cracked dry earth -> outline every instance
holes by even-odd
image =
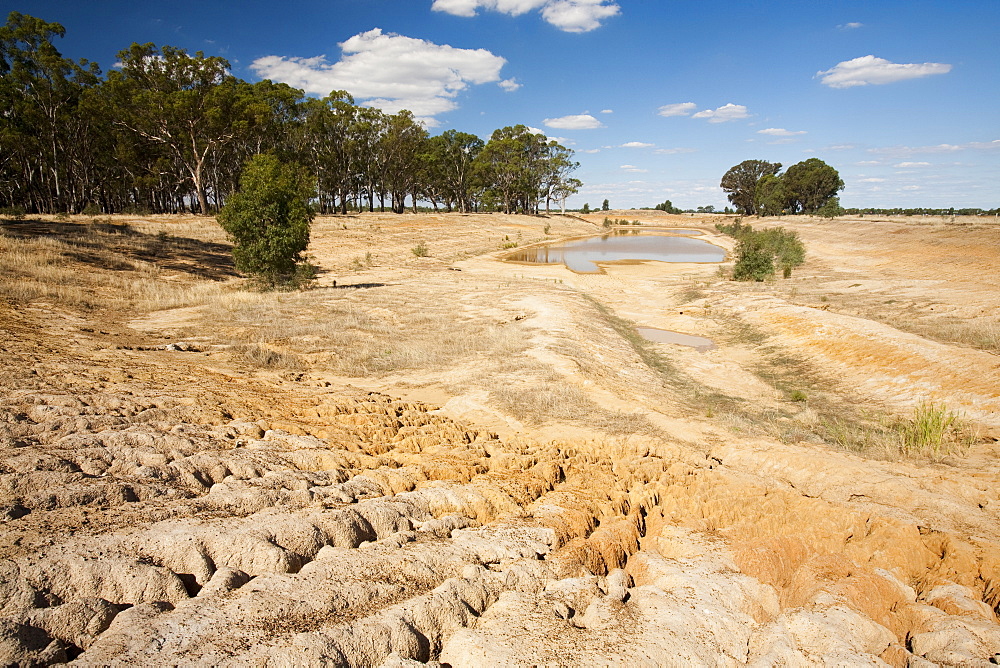
[[[317,220],[311,252],[324,273],[315,291],[254,297],[233,291],[223,243],[209,220],[133,220],[136,235],[166,230],[176,241],[131,266],[127,247],[115,266],[64,250],[56,260],[88,287],[82,299],[54,290],[16,291],[17,272],[3,274],[0,436],[0,660],[4,665],[533,666],[880,666],[988,666],[1000,659],[1000,448],[997,444],[1000,383],[996,353],[931,335],[934,323],[961,320],[996,325],[998,227],[863,221],[782,221],[804,238],[810,259],[789,282],[745,287],[717,278],[715,265],[610,265],[601,276],[500,262],[496,251],[505,243],[553,238],[599,232],[595,223],[562,217],[369,215]],[[942,459],[900,458],[846,450],[809,432],[817,409],[786,401],[778,356],[795,356],[794,378],[819,402],[902,415],[920,398],[943,402],[982,428],[977,442]],[[115,272],[149,271],[158,265],[157,282],[188,291],[165,309],[112,297]],[[719,348],[709,351],[635,344],[621,330],[624,321],[714,337]],[[4,226],[8,239],[79,234],[87,222]],[[630,212],[664,224],[696,226],[722,246],[706,220]],[[214,273],[184,265],[181,250],[196,247],[217,261]],[[432,254],[420,259],[408,250],[423,240]]]

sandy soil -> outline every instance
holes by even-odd
[[[330,665],[363,666],[801,665],[984,666],[1000,661],[1000,335],[1000,228],[991,219],[750,220],[797,231],[809,256],[792,278],[754,285],[730,282],[716,264],[609,264],[600,275],[502,261],[505,249],[600,232],[604,216],[703,230],[702,238],[731,250],[732,240],[714,231],[720,217],[615,211],[583,217],[551,216],[368,214],[317,219],[309,253],[320,270],[317,287],[303,292],[259,294],[240,290],[222,235],[211,219],[125,217],[97,230],[89,220],[5,222],[2,229],[9,261],[0,264],[3,367],[0,371],[0,660],[5,665]],[[900,435],[918,407],[929,403],[960,418],[953,438],[937,449],[906,450]],[[634,326],[656,327],[712,338],[718,347],[706,352],[637,338]]]

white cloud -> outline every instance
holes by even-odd
[[[570,115],[558,118],[544,119],[544,124],[550,128],[575,130],[584,129],[592,129],[604,127],[603,124],[590,114],[581,114],[579,115]]]
[[[600,27],[602,20],[618,15],[620,11],[620,6],[607,0],[556,0],[548,2],[542,12],[542,16],[547,22],[564,31],[577,33],[588,32]]]
[[[861,166],[871,166],[883,164],[879,161],[873,160],[869,160],[867,161],[860,161],[854,164]]]
[[[620,6],[611,0],[434,0],[432,10],[439,11],[462,17],[474,17],[479,9],[494,11],[514,16],[518,16],[533,10],[540,10],[543,19],[560,30],[577,33],[590,31],[600,27],[601,21],[620,14]]]
[[[743,105],[737,105],[729,103],[714,110],[704,110],[694,114],[692,118],[702,118],[706,119],[711,123],[719,123],[748,118],[747,108]]]
[[[580,153],[593,154],[600,153],[602,149],[584,149],[579,151]]]
[[[497,85],[507,92],[513,92],[521,88],[522,84],[518,83],[515,78],[511,78],[500,81]]]
[[[454,98],[471,84],[482,84],[500,80],[500,71],[506,60],[484,49],[461,49],[391,33],[385,34],[376,28],[352,37],[340,44],[344,56],[337,63],[329,63],[324,55],[310,58],[273,56],[258,58],[249,67],[261,77],[285,83],[310,93],[327,95],[334,90],[346,90],[359,100],[392,114],[406,108],[416,116],[426,118],[457,108]]]
[[[697,149],[691,148],[679,147],[677,148],[664,148],[656,149],[653,153],[659,154],[663,154],[667,155],[689,153],[697,152]]]
[[[987,142],[971,142],[957,145],[945,143],[931,146],[913,147],[905,146],[885,147],[868,149],[869,153],[882,154],[900,158],[921,154],[953,153],[968,150],[1000,150],[1000,139]]]
[[[847,30],[858,29],[865,26],[864,24],[859,22],[850,22],[845,24],[839,25],[838,28],[842,30]]]
[[[816,76],[820,77],[823,84],[835,88],[844,88],[867,85],[878,85],[949,72],[952,68],[951,64],[933,63],[924,63],[898,64],[872,55],[868,55],[839,63],[829,70],[817,72]]]
[[[690,102],[670,104],[659,107],[658,112],[657,110],[658,115],[666,117],[683,116],[688,116],[697,109],[697,104]]]
[[[907,186],[903,186],[901,189],[905,191],[914,191],[921,190],[921,186],[914,185],[911,185]]]
[[[905,161],[892,166],[898,168],[908,168],[917,167],[928,166],[932,163],[926,162],[915,162]]]
[[[624,171],[632,173],[644,173],[648,172],[648,170],[640,168],[636,166],[632,165],[621,165],[620,168]]]
[[[886,179],[880,178],[873,177],[869,178],[859,179],[859,182],[866,183],[881,183],[886,181]]]
[[[636,141],[633,141],[622,144],[621,147],[626,148],[646,148],[653,147],[655,144]]]
[[[600,113],[605,114],[612,114],[613,112],[613,110],[609,109],[603,109],[605,110],[601,110]]]
[[[807,131],[791,131],[781,128],[768,128],[762,130],[756,131],[760,134],[779,137],[790,137],[807,134]]]

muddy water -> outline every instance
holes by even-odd
[[[711,339],[662,329],[646,327],[637,327],[636,330],[639,334],[648,340],[659,343],[665,343],[686,346],[695,348],[698,352],[704,352],[717,348],[716,344]]]
[[[664,234],[665,230],[658,233],[649,233],[638,230],[622,230],[615,233],[594,237],[559,242],[520,249],[506,256],[507,261],[543,264],[563,264],[572,271],[582,273],[601,273],[600,264],[608,263],[648,261],[702,263],[717,263],[725,260],[725,250],[703,240]],[[688,235],[701,233],[696,230],[675,230],[675,234]]]

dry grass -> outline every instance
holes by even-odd
[[[356,290],[353,295],[341,289],[320,289],[303,293],[242,294],[237,298],[213,300],[205,310],[204,321],[225,323],[229,343],[242,352],[247,345],[262,346],[273,351],[280,350],[297,357],[298,363],[348,376],[379,376],[403,370],[442,369],[478,357],[505,358],[519,353],[527,347],[527,334],[517,323],[501,324],[487,318],[457,317],[446,298],[415,300],[405,284]]]
[[[83,223],[32,220],[11,224],[0,230],[0,294],[18,303],[46,302],[83,310],[121,308],[145,312],[204,303],[233,288],[220,281],[192,281],[190,273],[203,273],[205,268],[194,267],[184,271],[179,264],[198,242],[187,238],[177,238],[150,224],[144,232],[127,223],[98,219]],[[216,262],[225,261],[213,247],[210,259]],[[217,267],[212,269],[219,279],[228,272]]]

